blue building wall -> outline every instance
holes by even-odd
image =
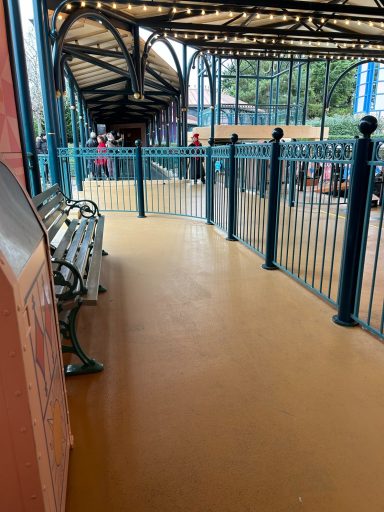
[[[384,64],[371,62],[360,65],[357,74],[357,81],[354,106],[354,114],[363,114],[374,113],[380,116],[384,116]]]

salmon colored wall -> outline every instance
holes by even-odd
[[[13,173],[24,187],[26,186],[25,179],[17,114],[13,85],[13,81],[10,64],[9,55],[6,32],[4,9],[2,0],[0,0],[0,159]]]

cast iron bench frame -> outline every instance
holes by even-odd
[[[97,305],[98,293],[107,291],[104,287],[100,285],[100,276],[102,256],[107,254],[102,248],[104,224],[104,217],[100,214],[97,204],[90,200],[74,200],[67,197],[60,189],[57,184],[31,199],[47,231],[51,250],[51,259],[55,289],[59,314],[59,324],[63,340],[68,340],[70,344],[62,344],[62,353],[72,353],[78,356],[83,364],[71,364],[64,367],[65,375],[74,375],[99,372],[103,370],[103,364],[89,357],[82,348],[76,333],[76,319],[81,305]],[[73,210],[77,210],[77,218],[69,217]]]

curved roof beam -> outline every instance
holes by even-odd
[[[59,32],[57,34],[53,49],[53,54],[54,74],[56,87],[60,90],[61,78],[61,73],[60,62],[66,35],[74,23],[80,19],[87,18],[93,19],[97,21],[101,21],[113,36],[120,48],[128,68],[134,93],[139,91],[138,79],[132,58],[126,47],[124,42],[120,34],[111,22],[105,15],[98,11],[90,8],[83,8],[83,9],[76,11],[69,15],[60,28]]]

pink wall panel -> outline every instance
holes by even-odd
[[[10,64],[5,22],[4,9],[2,0],[0,0],[0,160],[6,162],[14,161],[14,166],[7,163],[21,184],[25,187],[25,180],[22,162],[21,146],[20,139],[13,81]]]

